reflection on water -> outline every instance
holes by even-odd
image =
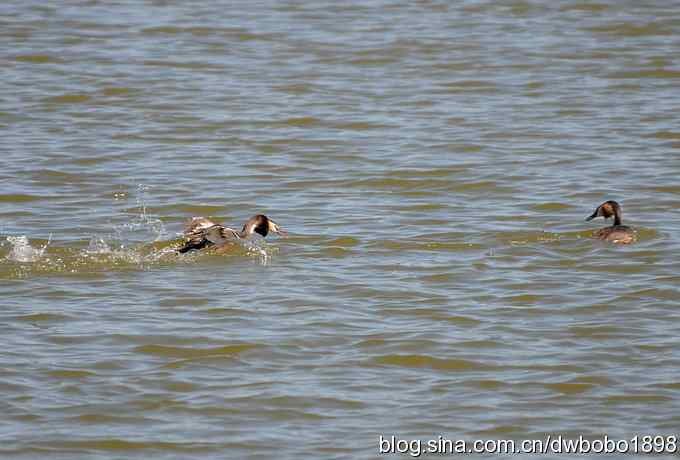
[[[0,452],[10,458],[374,458],[379,435],[407,438],[534,438],[546,435],[629,437],[634,434],[678,434],[678,290],[680,137],[677,88],[678,10],[669,2],[382,2],[140,2],[118,1],[81,3],[3,2],[0,6],[0,99],[0,325],[3,341],[0,369],[3,411]],[[240,223],[258,212],[272,217],[289,231],[289,237],[248,240],[235,254],[176,253],[184,223],[194,215]],[[621,248],[591,238],[598,226],[583,219],[606,199],[619,200],[640,240]]]

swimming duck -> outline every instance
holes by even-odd
[[[193,250],[197,250],[210,247],[215,249],[219,252],[224,252],[233,248],[237,240],[244,239],[256,233],[263,237],[267,236],[269,232],[284,235],[285,233],[280,226],[263,214],[259,214],[252,217],[246,222],[241,231],[237,231],[233,229],[220,225],[204,217],[193,217],[187,224],[184,231],[184,235],[185,241],[182,247],[178,249],[178,253],[185,253]]]
[[[622,225],[622,215],[621,206],[615,201],[609,200],[597,207],[593,214],[586,218],[586,222],[598,217],[603,217],[607,219],[613,216],[615,221],[611,227],[605,227],[594,232],[593,236],[598,239],[620,244],[627,244],[635,242],[636,238],[636,232],[630,227]]]

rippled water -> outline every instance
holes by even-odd
[[[376,458],[380,434],[407,438],[523,439],[550,435],[630,437],[635,434],[680,434],[679,324],[680,94],[680,11],[677,2],[372,1],[366,2],[171,2],[3,2],[0,6],[0,275],[2,352],[0,356],[0,452],[9,458]],[[290,235],[226,256],[173,253],[185,220],[201,214],[235,226],[259,211],[273,217]],[[590,239],[597,223],[583,220],[606,198],[623,204],[625,222],[639,230],[639,243],[623,248]]]

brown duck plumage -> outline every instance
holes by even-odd
[[[594,232],[593,236],[598,239],[620,244],[629,244],[636,241],[636,232],[630,227],[622,225],[622,213],[620,205],[615,201],[609,200],[597,207],[593,214],[586,218],[586,222],[598,217],[602,217],[606,219],[614,217],[614,222],[612,226],[602,228]]]
[[[185,242],[178,252],[185,253],[194,250],[198,250],[206,248],[212,248],[220,251],[224,251],[234,247],[238,240],[247,238],[255,232],[265,238],[269,232],[277,234],[285,234],[285,232],[273,221],[264,215],[259,214],[252,217],[246,222],[241,231],[237,231],[228,227],[223,226],[212,221],[204,217],[193,217],[187,224],[184,231]]]

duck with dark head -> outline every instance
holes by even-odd
[[[250,218],[244,225],[241,231],[237,231],[228,227],[223,226],[212,221],[204,217],[193,217],[188,223],[185,228],[184,233],[185,242],[178,250],[179,253],[185,253],[193,250],[197,250],[209,248],[222,253],[235,249],[238,240],[245,239],[256,233],[265,238],[270,232],[279,235],[285,235],[285,232],[281,229],[279,225],[264,215],[259,214]]]
[[[613,217],[614,221],[612,226],[602,228],[594,232],[593,236],[598,239],[620,244],[629,244],[636,241],[636,233],[632,228],[622,224],[622,214],[621,207],[616,201],[610,200],[599,205],[595,210],[585,221],[589,221],[597,217],[602,217],[606,219]]]

